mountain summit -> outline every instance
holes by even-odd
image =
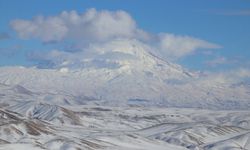
[[[237,84],[228,82],[224,82],[215,78],[207,77],[198,73],[191,72],[176,64],[168,62],[158,57],[151,52],[150,48],[142,43],[135,40],[115,40],[108,43],[90,46],[85,50],[74,52],[80,54],[72,56],[59,51],[52,52],[42,59],[47,58],[46,62],[51,65],[52,69],[27,68],[21,67],[4,67],[0,69],[0,82],[7,85],[14,86],[18,85],[20,93],[28,91],[38,94],[38,100],[65,105],[76,105],[88,103],[119,106],[124,105],[140,105],[153,106],[209,108],[217,109],[221,108],[226,109],[249,108],[250,104],[249,99],[250,99],[249,86],[242,84]]]

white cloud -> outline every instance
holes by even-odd
[[[19,37],[25,39],[36,38],[41,40],[44,42],[51,42],[55,41],[59,42],[63,42],[66,40],[70,40],[75,42],[79,49],[87,48],[86,47],[91,44],[97,44],[101,42],[107,42],[111,41],[115,39],[122,39],[126,40],[131,39],[135,39],[144,43],[151,47],[160,57],[165,58],[177,59],[193,53],[199,49],[208,49],[219,48],[219,46],[200,39],[187,36],[179,36],[172,34],[163,33],[159,34],[151,34],[137,27],[136,22],[127,12],[121,10],[117,11],[110,11],[106,10],[98,11],[95,9],[90,9],[85,12],[79,15],[76,11],[71,11],[69,12],[65,11],[60,14],[56,16],[51,16],[47,17],[41,16],[36,17],[31,20],[24,20],[20,19],[14,20],[11,23],[12,28],[18,33]]]
[[[237,73],[235,72],[237,76],[239,76],[241,78],[250,78],[250,70],[248,69],[241,68],[240,70],[239,68],[239,71]]]
[[[240,83],[247,84],[249,85],[250,81],[250,69],[248,68],[233,68],[235,69],[227,70],[225,72],[225,70],[217,72],[206,72],[202,75],[204,76],[198,79],[199,83],[205,85],[212,85],[220,83],[226,85],[232,85]]]
[[[228,58],[223,56],[216,56],[210,60],[204,61],[204,64],[210,67],[217,67],[222,65],[227,66],[233,66],[235,67],[240,66],[245,67],[243,66],[247,67],[249,66],[249,62],[247,61],[243,61],[241,60],[246,58],[242,57],[236,57],[238,56]]]
[[[230,61],[226,58],[221,56],[220,57],[216,57],[216,58],[205,62],[205,64],[211,67],[215,67],[219,65],[228,64],[229,62]]]
[[[133,62],[144,59],[144,55],[146,52],[140,50],[142,49],[147,51],[152,48],[147,45],[137,40],[121,39],[116,39],[106,42],[102,43],[98,43],[92,44],[80,51],[70,52],[63,51],[57,50],[52,50],[47,53],[39,52],[41,53],[33,53],[29,55],[29,59],[37,61],[40,63],[40,67],[51,68],[49,67],[57,68],[66,67],[75,68],[88,65],[92,67],[103,65],[99,63],[108,63],[112,66],[123,63]],[[105,66],[108,67],[110,66]]]
[[[64,39],[68,31],[68,29],[65,25],[64,21],[57,17],[50,17],[45,19],[43,16],[40,16],[35,18],[31,21],[23,20],[15,20],[11,22],[11,24],[12,28],[16,31],[21,38],[25,39],[32,38],[36,38],[40,39],[45,42],[54,41],[58,41]]]
[[[84,14],[79,14],[75,11],[71,11],[69,12],[65,11],[60,14],[61,15],[49,17],[38,16],[31,20],[20,20],[20,19],[12,21],[11,24],[12,28],[18,33],[21,38],[38,38],[45,42],[56,41],[60,41],[64,39],[69,38],[88,41],[93,40],[103,41],[118,37],[124,37],[128,38],[140,36],[145,36],[141,30],[137,29],[136,24],[129,14],[124,11],[117,11],[113,12],[109,11],[99,11],[99,12],[94,9],[88,9]]]
[[[169,57],[172,58],[179,58],[193,53],[198,49],[202,49],[202,48],[206,49],[210,49],[219,48],[220,46],[206,41],[188,36],[179,36],[172,34],[160,34],[159,37],[160,44],[160,48],[159,48],[164,55]]]

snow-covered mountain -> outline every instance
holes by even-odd
[[[56,52],[53,53],[54,61],[49,63],[53,69],[40,69],[36,67],[31,68],[19,67],[0,67],[0,83],[13,87],[13,90],[28,96],[33,101],[46,102],[46,103],[66,105],[99,104],[112,106],[141,105],[139,106],[183,107],[207,108],[214,109],[248,109],[250,106],[250,90],[248,85],[222,81],[215,78],[207,77],[201,74],[195,72],[191,72],[178,65],[163,60],[151,53],[149,48],[135,40],[128,41],[116,40],[111,43],[90,47],[87,51],[79,52],[79,57],[72,57],[67,54]]]
[[[154,149],[161,150],[193,150],[208,149],[221,150],[250,149],[250,124],[249,111],[236,109],[250,109],[250,88],[248,83],[241,81],[232,81],[216,76],[211,76],[189,71],[178,65],[163,60],[151,53],[150,49],[137,41],[125,42],[117,39],[111,43],[91,48],[87,51],[79,52],[78,57],[56,51],[48,55],[54,59],[48,59],[39,65],[44,68],[49,65],[49,69],[42,69],[38,67],[0,67],[0,150],[32,149],[37,150],[45,149],[52,150],[133,150],[150,150]],[[217,109],[235,109],[225,111]]]

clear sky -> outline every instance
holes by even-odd
[[[98,11],[107,10],[111,12],[122,10],[129,14],[136,23],[138,28],[150,34],[157,35],[161,33],[166,33],[173,34],[181,38],[181,42],[185,36],[209,42],[206,46],[202,45],[195,46],[190,49],[189,53],[178,55],[179,56],[172,60],[190,69],[199,70],[221,70],[237,68],[250,68],[250,0],[75,0],[71,1],[67,0],[0,0],[0,66],[21,65],[30,66],[36,64],[36,60],[30,58],[30,54],[37,52],[48,52],[52,49],[59,49],[66,44],[62,42],[56,43],[44,40],[44,34],[40,33],[40,35],[34,34],[24,38],[20,36],[20,25],[11,25],[12,21],[18,19],[31,21],[33,17],[40,16],[48,17],[53,16],[58,16],[64,11],[69,12],[73,10],[80,14],[85,13],[89,8],[94,8]],[[198,49],[203,47],[203,51]]]

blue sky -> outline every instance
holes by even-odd
[[[138,27],[150,34],[169,33],[182,36],[188,36],[200,39],[220,46],[220,48],[209,48],[203,47],[203,51],[197,50],[188,55],[184,55],[173,60],[174,61],[190,69],[199,70],[224,70],[236,68],[250,68],[250,9],[250,0],[244,0],[160,0],[82,0],[76,0],[72,1],[66,0],[21,0],[0,0],[0,66],[19,65],[31,66],[36,64],[36,61],[28,59],[30,54],[36,52],[48,52],[52,49],[59,49],[66,45],[62,42],[55,44],[46,44],[38,38],[32,38],[24,39],[19,37],[17,32],[11,27],[10,22],[16,19],[28,20],[32,20],[33,17],[41,15],[46,17],[59,15],[63,11],[69,11],[74,10],[80,13],[84,13],[87,9],[94,8],[98,11],[104,10],[113,11],[122,10],[126,12],[135,20]]]

